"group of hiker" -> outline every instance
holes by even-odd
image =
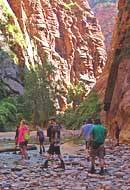
[[[97,156],[99,158],[100,168],[101,168],[99,174],[103,175],[105,171],[104,169],[105,163],[104,157],[105,155],[105,150],[104,143],[107,136],[107,132],[108,130],[102,124],[100,119],[96,119],[93,123],[92,119],[88,119],[81,128],[81,131],[80,136],[82,135],[85,141],[86,149],[87,161],[91,160],[91,166],[90,173],[94,173],[96,172],[95,167],[95,160]],[[109,134],[111,139],[112,138],[116,140],[115,146],[119,146],[119,142],[120,132],[121,130],[117,122],[117,121],[114,122],[113,135],[112,137],[111,134]]]
[[[60,124],[57,124],[56,119],[57,118],[54,117],[50,118],[47,129],[47,136],[49,139],[49,148],[47,152],[49,154],[45,157],[48,159],[46,159],[43,167],[46,168],[48,167],[48,164],[49,160],[53,159],[54,155],[57,155],[59,159],[61,162],[61,168],[64,169],[65,169],[65,165],[61,155],[60,147],[61,135],[61,128],[62,128]],[[21,120],[19,127],[18,125],[16,129],[15,141],[16,147],[19,146],[20,148],[20,154],[22,155],[22,159],[29,159],[29,157],[27,151],[27,147],[28,141],[30,137],[29,125],[27,124],[25,120]],[[38,125],[37,128],[37,138],[39,142],[40,148],[39,154],[45,153],[45,149],[44,145],[45,137],[43,129],[41,129]],[[16,148],[15,149],[16,151]]]
[[[91,166],[90,173],[94,173],[96,172],[95,165],[95,160],[97,156],[99,158],[100,168],[101,168],[99,174],[103,175],[104,174],[104,170],[105,160],[104,162],[105,150],[104,144],[107,134],[107,130],[103,125],[100,120],[101,119],[95,119],[94,121],[90,118],[82,125],[79,136],[83,136],[84,140],[85,140],[86,152],[87,160],[91,162]],[[56,122],[56,117],[51,117],[48,123],[47,132],[47,136],[49,139],[49,150],[48,148],[46,159],[43,165],[43,168],[48,168],[48,166],[49,160],[53,159],[56,154],[57,156],[60,161],[60,167],[65,170],[65,164],[62,157],[60,148],[61,138],[61,132],[62,126]],[[23,159],[29,159],[27,151],[27,147],[28,141],[30,137],[29,126],[26,122],[25,120],[22,120],[16,130],[16,137],[15,135],[16,146],[19,145],[20,149],[20,155],[21,153]],[[45,137],[43,129],[41,129],[38,125],[37,128],[37,137],[39,142],[40,148],[39,154],[45,153],[45,149],[44,145]],[[117,141],[116,145],[119,145],[119,138],[120,130],[117,122],[114,123],[116,124],[115,131],[115,136],[117,140]]]

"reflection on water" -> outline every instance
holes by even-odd
[[[15,142],[11,141],[4,140],[0,140],[0,150],[2,150],[6,148],[11,148],[15,147]]]
[[[78,151],[80,151],[78,150],[82,148],[80,146],[73,143],[73,141],[71,141],[66,143],[65,143],[61,146],[63,153],[68,154],[73,154],[77,152]]]

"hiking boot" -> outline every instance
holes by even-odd
[[[43,168],[48,168],[48,160],[46,160],[43,166]]]
[[[93,165],[91,168],[91,170],[89,170],[89,173],[93,174],[97,172],[96,171]]]
[[[42,154],[42,150],[41,148],[39,154],[41,155]]]
[[[45,148],[43,146],[43,153],[45,153]]]
[[[61,160],[61,168],[65,170],[65,165],[63,160]]]
[[[104,175],[105,173],[104,169],[101,169],[99,173],[99,175]]]
[[[97,172],[96,171],[95,169],[91,169],[90,171],[89,169],[89,173],[93,174]]]

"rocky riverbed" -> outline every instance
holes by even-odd
[[[106,147],[106,172],[104,176],[98,174],[99,169],[99,165],[98,160],[96,164],[97,174],[91,174],[87,171],[90,169],[90,162],[87,161],[85,154],[83,145],[74,145],[71,143],[67,143],[62,146],[62,150],[65,162],[66,167],[65,171],[58,167],[59,162],[57,160],[49,162],[49,169],[41,169],[45,159],[45,155],[40,157],[38,150],[29,152],[30,160],[25,161],[21,160],[20,155],[16,155],[12,153],[4,153],[0,154],[0,189],[5,190],[9,189],[10,190],[130,190],[130,147],[127,145],[121,145],[112,149],[110,147]]]

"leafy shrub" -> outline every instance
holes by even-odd
[[[0,78],[0,100],[1,100],[5,97],[7,96],[7,89],[6,91],[5,86],[2,80]]]
[[[10,101],[8,98],[6,98],[1,101],[0,102],[0,131],[5,131],[10,128],[11,129],[16,124],[17,120],[16,114],[17,112],[16,106],[12,103]]]
[[[98,97],[95,91],[92,91],[87,97],[85,101],[82,102],[76,110],[71,109],[67,109],[64,114],[61,114],[57,116],[58,120],[64,124],[66,128],[76,129],[80,127],[82,125],[83,121],[90,117],[95,118],[99,117],[99,113],[101,109],[101,105],[99,101]]]
[[[64,3],[64,7],[66,10],[70,10],[74,8],[77,4],[72,2],[70,3]]]
[[[86,93],[86,89],[84,84],[83,82],[79,82],[75,85],[70,85],[68,89],[67,101],[68,103],[72,103],[73,107],[74,110],[77,106],[78,105],[82,102],[84,97],[85,97]]]

